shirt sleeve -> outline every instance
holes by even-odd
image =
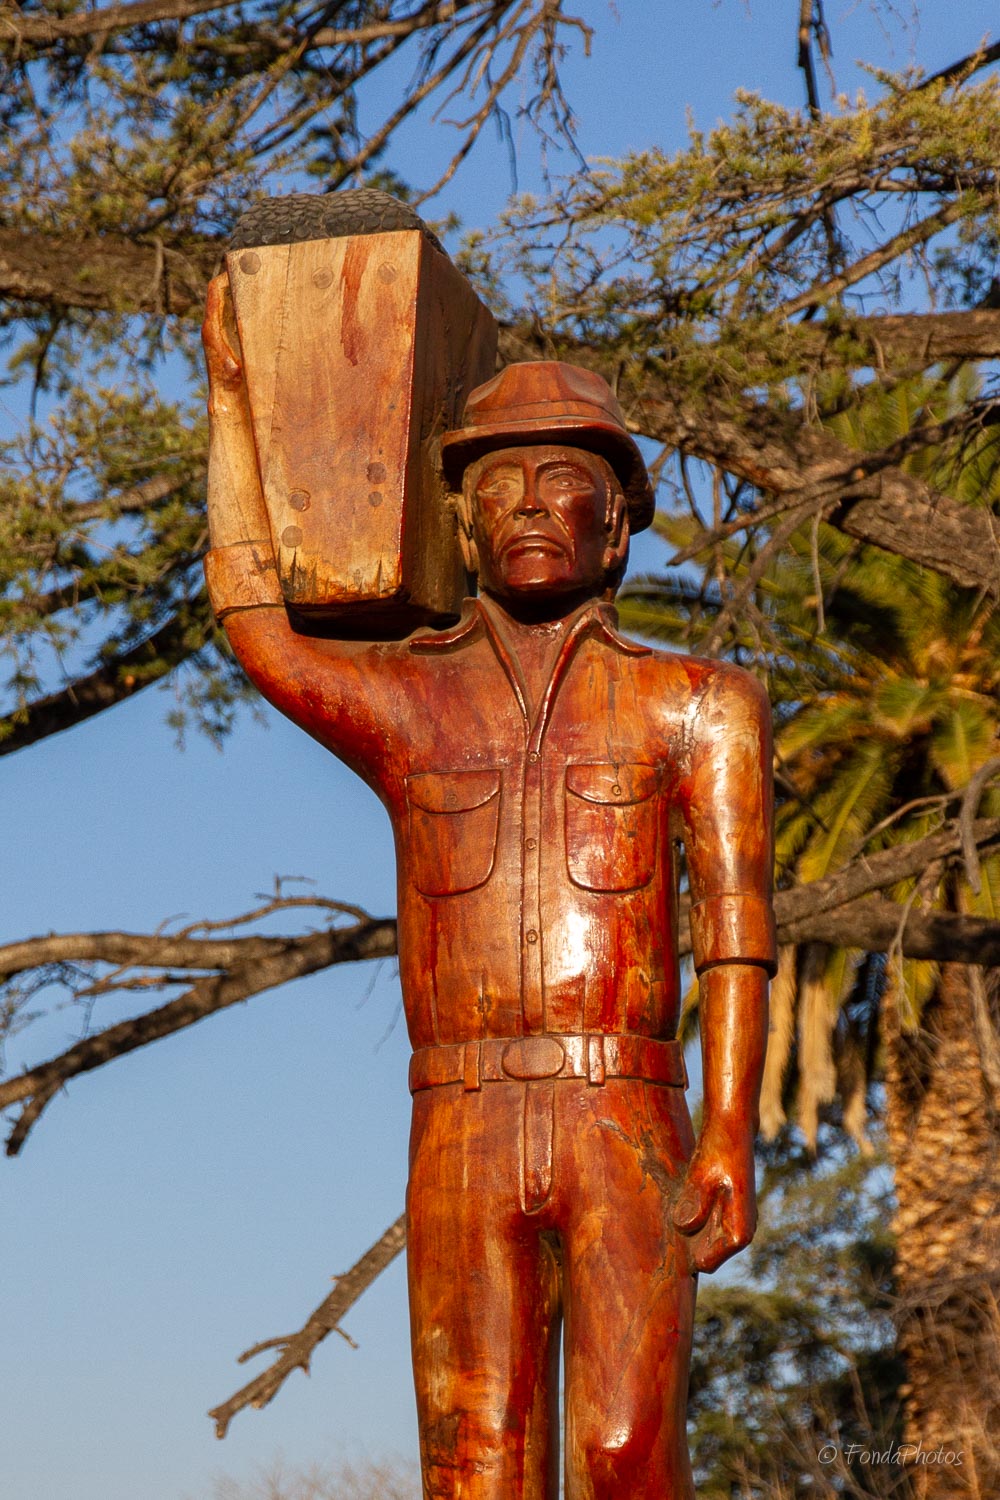
[[[689,920],[696,973],[725,962],[756,963],[773,974],[777,963],[772,897],[773,875],[773,759],[770,707],[764,689],[750,674],[728,664],[717,664],[693,710],[690,766],[681,794],[686,856],[692,902]]]
[[[406,741],[409,725],[409,698],[401,674],[402,651],[393,644],[311,636],[295,628],[288,616],[272,563],[260,545],[247,542],[211,551],[206,560],[206,572],[215,613],[221,619],[232,648],[244,671],[265,698],[276,708],[356,771],[379,795],[397,779],[398,744]]]

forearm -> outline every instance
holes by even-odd
[[[700,977],[700,1022],[704,1087],[704,1129],[721,1127],[752,1140],[758,1125],[759,1096],[767,1038],[767,1002],[768,974],[761,965],[729,961],[704,970]]]

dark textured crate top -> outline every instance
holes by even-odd
[[[228,247],[231,251],[312,240],[383,233],[401,230],[420,230],[439,252],[446,253],[439,240],[411,207],[387,193],[369,187],[327,194],[295,193],[263,200],[255,204],[242,215],[235,228]]]

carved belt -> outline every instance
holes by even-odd
[[[564,1078],[586,1079],[591,1085],[602,1085],[607,1078],[628,1078],[686,1088],[687,1080],[682,1047],[678,1041],[666,1041],[630,1034],[590,1034],[578,1035],[538,1035],[512,1038],[492,1037],[461,1043],[425,1047],[414,1052],[409,1066],[409,1086],[411,1093],[431,1087],[460,1083],[468,1090],[478,1090],[483,1083]]]

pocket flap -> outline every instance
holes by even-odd
[[[644,801],[655,792],[659,776],[658,767],[637,763],[627,763],[619,765],[605,764],[577,765],[566,767],[566,791],[589,802],[617,805],[633,804]]]
[[[468,811],[482,806],[500,793],[501,775],[499,769],[420,773],[406,777],[407,793],[411,804],[425,811],[435,813],[450,813]]]

